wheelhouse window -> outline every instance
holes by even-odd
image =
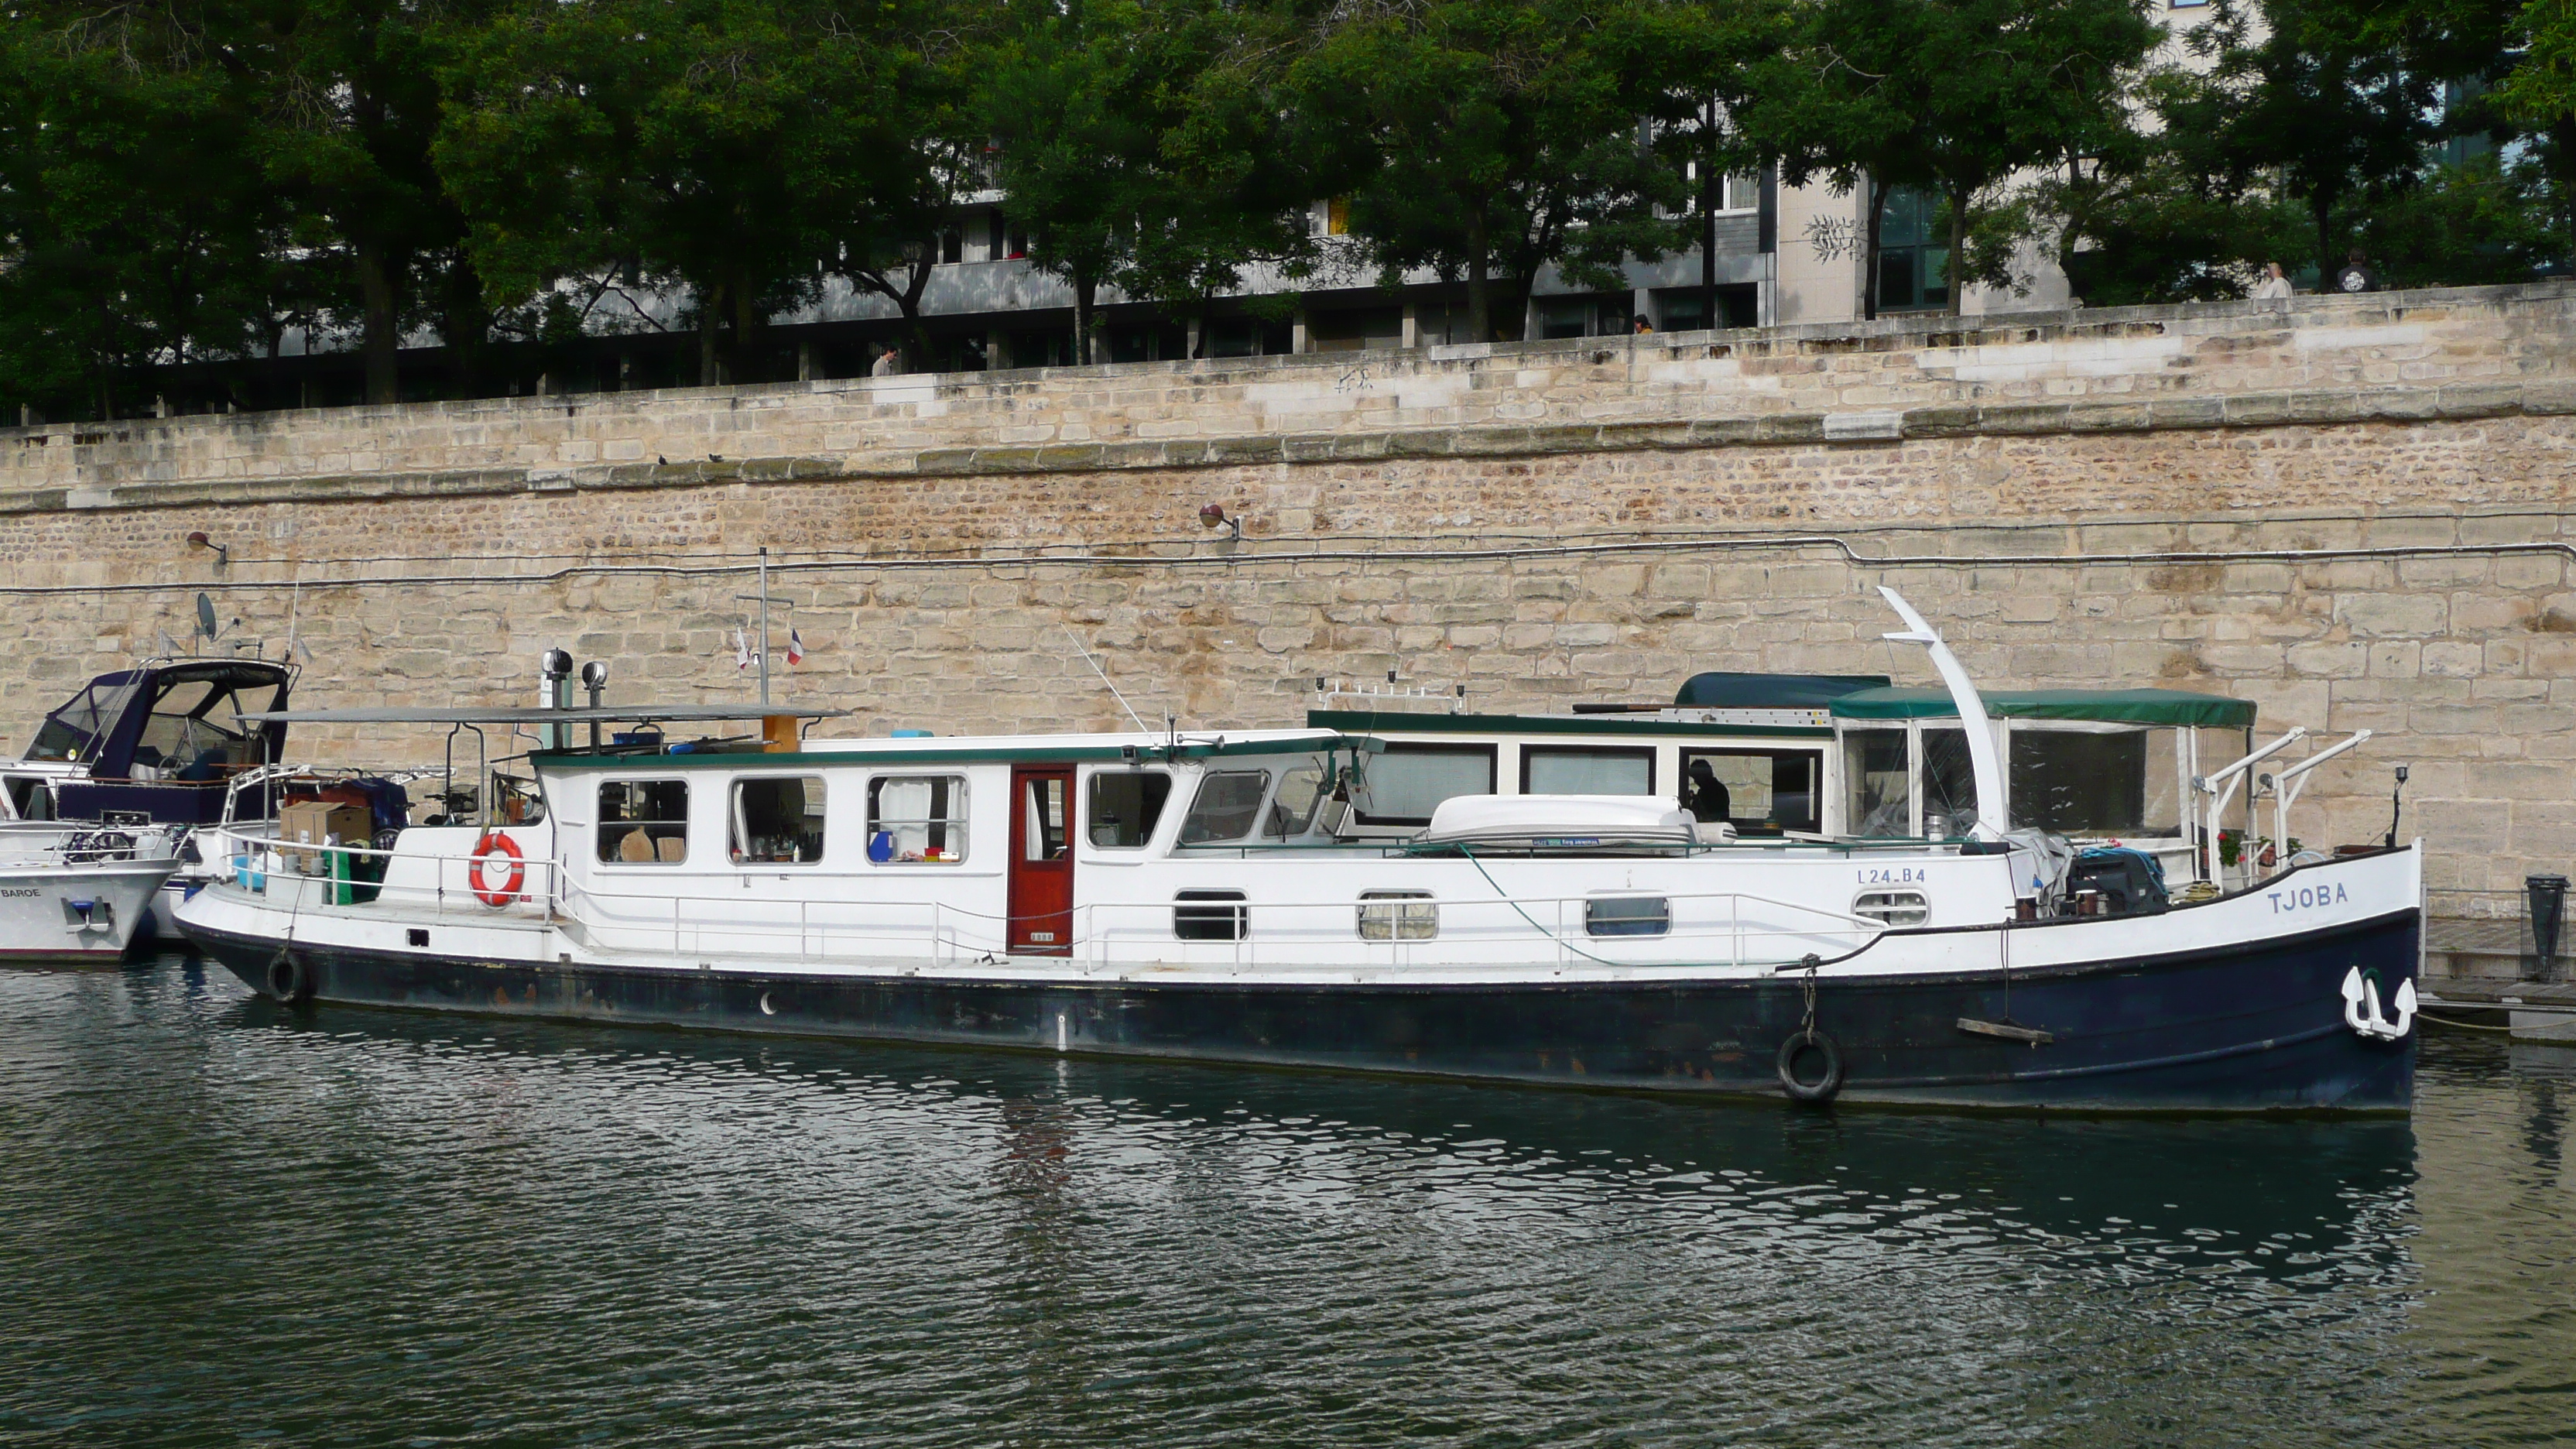
[[[1977,820],[1977,803],[1973,769],[1965,729],[1926,727],[1921,731],[1923,758],[1923,820],[1919,833],[1932,838],[1963,838],[1972,833]]]
[[[1654,751],[1650,748],[1626,747],[1526,747],[1522,751],[1522,792],[1533,795],[1649,795],[1654,793]]]
[[[1178,837],[1181,846],[1236,841],[1251,833],[1259,819],[1261,805],[1268,792],[1271,776],[1267,770],[1213,771],[1204,777]]]
[[[1161,770],[1100,771],[1090,777],[1088,803],[1088,838],[1094,848],[1115,849],[1143,848],[1150,842],[1172,791],[1171,775]]]
[[[269,708],[276,684],[266,677],[243,678],[226,673],[209,675],[165,674],[137,742],[132,764],[135,778],[207,783],[261,763],[260,735],[227,726],[237,713]]]
[[[1363,788],[1354,799],[1357,823],[1367,826],[1427,826],[1434,810],[1443,801],[1457,796],[1495,794],[1496,770],[1493,746],[1414,743],[1390,743],[1363,766]]]
[[[1327,775],[1322,763],[1309,762],[1290,768],[1282,778],[1265,820],[1262,834],[1285,839],[1305,834],[1314,823],[1317,808],[1324,797]]]
[[[1913,833],[1907,731],[1898,729],[1849,729],[1843,737],[1845,789],[1845,829],[1852,835],[1868,838],[1906,837]]]
[[[686,861],[689,788],[684,779],[609,781],[600,784],[597,831],[597,859],[606,864],[672,864]]]
[[[729,826],[730,857],[736,864],[811,864],[824,858],[826,782],[818,776],[743,779],[735,782]]]
[[[2038,727],[2018,721],[2012,726],[2008,755],[2012,824],[2073,836],[2171,835],[2180,832],[2171,748],[2151,749],[2149,729],[2125,727]]]
[[[1701,822],[1729,821],[1745,834],[1776,834],[1787,831],[1814,832],[1821,830],[1819,784],[1823,755],[1813,750],[1786,751],[1683,751],[1680,803]]]
[[[1407,890],[1375,890],[1361,892],[1356,931],[1360,939],[1372,941],[1427,940],[1438,937],[1438,908],[1429,891]]]
[[[880,776],[869,782],[867,858],[876,863],[956,864],[965,860],[967,847],[966,782],[961,776]]]

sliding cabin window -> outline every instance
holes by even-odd
[[[1362,788],[1354,797],[1356,821],[1363,826],[1425,826],[1442,800],[1465,795],[1489,795],[1496,792],[1496,754],[1492,745],[1420,743],[1391,743],[1362,766]]]
[[[730,857],[737,864],[808,864],[822,861],[825,842],[826,783],[819,777],[746,778],[735,782],[729,826]]]
[[[1251,833],[1259,820],[1261,806],[1272,778],[1267,770],[1215,771],[1204,776],[1180,833],[1178,843],[1183,846],[1235,841]]]
[[[1430,940],[1438,936],[1438,907],[1429,891],[1407,890],[1374,890],[1362,892],[1357,910],[1357,931],[1360,939],[1369,941]]]
[[[1655,793],[1653,748],[1649,747],[1597,747],[1524,746],[1521,752],[1521,792],[1526,795],[1650,795]]]
[[[1846,796],[1844,831],[1865,838],[1902,838],[1914,834],[1907,730],[1900,728],[1847,729],[1842,740]]]
[[[1107,849],[1137,849],[1150,844],[1172,790],[1171,774],[1158,770],[1101,771],[1090,776],[1087,817],[1088,838],[1093,847]]]
[[[604,781],[599,788],[599,810],[596,830],[598,859],[604,864],[676,864],[686,861],[689,788],[685,780]]]
[[[867,856],[874,863],[957,864],[967,858],[966,780],[961,776],[879,776],[868,784]]]
[[[1593,897],[1586,901],[1586,934],[1596,937],[1627,936],[1663,936],[1670,932],[1671,918],[1668,898],[1659,896]]]
[[[2181,833],[2173,747],[2152,748],[2148,728],[2090,724],[2041,726],[2017,719],[2010,726],[2007,756],[2011,823],[2016,827],[2030,827],[2070,836],[2173,836]]]
[[[1743,835],[1820,831],[1822,753],[1811,750],[1752,751],[1738,750],[1683,750],[1679,801],[1698,821],[1731,821]],[[1706,775],[1718,785],[1712,795],[1694,768],[1703,762],[1710,767]]]
[[[1238,941],[1248,936],[1248,906],[1244,904],[1245,894],[1241,890],[1205,889],[1180,891],[1175,894],[1174,935],[1181,940],[1216,941]],[[1187,904],[1193,902],[1216,904]]]

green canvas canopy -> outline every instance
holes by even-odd
[[[2148,725],[2250,728],[2256,719],[2254,703],[2219,696],[2164,689],[2140,688],[2123,690],[2044,690],[1980,692],[1985,709],[1994,717],[2135,723]],[[1831,712],[1837,719],[1886,720],[1956,717],[1956,706],[1947,691],[1915,688],[1880,688],[1845,694],[1832,701]]]

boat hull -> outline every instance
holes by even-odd
[[[1783,1098],[1779,1054],[1809,1021],[1804,973],[1613,982],[1335,985],[1088,978],[1075,971],[1047,980],[765,971],[749,961],[699,970],[578,963],[532,964],[299,943],[283,973],[278,942],[183,922],[188,935],[260,994],[334,1003],[894,1041],[1141,1056],[1627,1090]],[[2213,950],[2000,972],[1816,977],[1812,1021],[1843,1058],[1837,1102],[2124,1111],[2406,1111],[2411,1100],[2415,1037],[2368,1039],[2347,1026],[2340,985],[2355,967],[2376,977],[2383,1000],[2417,973],[2421,916],[2411,909],[2316,931]],[[1802,1081],[1821,1078],[1823,1058],[1811,1049],[1798,1058]]]
[[[14,869],[0,866],[0,960],[31,962],[118,960],[145,924],[158,891],[176,863],[166,858],[155,861],[114,862],[88,866]]]

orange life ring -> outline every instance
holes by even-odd
[[[482,837],[474,851],[469,871],[471,884],[477,897],[492,908],[502,908],[519,898],[526,874],[523,856],[518,846],[507,836],[495,833]],[[496,890],[487,883],[487,861],[505,855],[510,863],[506,883]]]

